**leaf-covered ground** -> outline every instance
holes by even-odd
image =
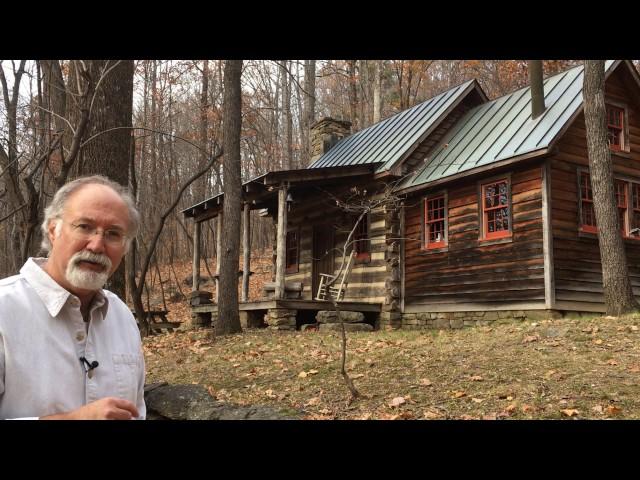
[[[306,419],[571,419],[640,418],[640,316],[615,317],[587,317],[583,316],[536,322],[511,323],[459,330],[433,331],[383,331],[348,334],[347,370],[363,397],[349,404],[349,392],[340,373],[341,340],[339,333],[303,332],[274,332],[267,330],[248,330],[241,334],[216,338],[206,332],[177,332],[158,335],[143,339],[147,366],[147,382],[196,383],[206,386],[218,400],[242,404],[261,404],[292,407],[304,411]]]

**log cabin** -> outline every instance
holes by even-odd
[[[536,319],[573,312],[604,312],[602,275],[590,183],[582,96],[583,70],[582,65],[544,79],[542,113],[532,119],[532,95],[529,86],[490,101],[474,79],[351,135],[349,122],[323,118],[312,127],[311,165],[305,169],[270,172],[243,183],[245,249],[249,209],[259,209],[277,225],[274,241],[274,289],[272,297],[260,302],[248,302],[244,292],[241,310],[264,315],[271,328],[290,329],[300,325],[301,312],[329,309],[331,303],[317,298],[321,275],[337,273],[347,252],[355,252],[340,308],[366,313],[367,321],[379,328],[457,328],[504,319]],[[634,293],[640,296],[640,238],[634,229],[640,227],[640,76],[631,62],[618,60],[605,63],[605,95],[610,145],[620,218]],[[182,211],[199,223],[216,217],[220,223],[224,198],[221,194]],[[345,239],[354,226],[354,210],[343,206],[365,204],[373,207],[355,227],[353,242],[345,247]],[[215,306],[193,306],[195,313],[215,311]],[[243,280],[247,282],[250,269],[246,255]],[[199,249],[194,245],[194,266]],[[193,241],[199,243],[198,226]]]

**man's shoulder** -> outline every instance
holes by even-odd
[[[8,296],[16,292],[16,288],[23,287],[25,280],[21,274],[17,274],[6,278],[0,279],[0,297]]]
[[[113,306],[120,310],[125,310],[131,312],[131,311],[125,302],[116,294],[106,289],[102,289],[103,294],[108,301],[110,307]]]
[[[0,280],[0,287],[9,286],[14,284],[19,281],[23,278],[21,274],[18,274],[11,276],[1,279]]]
[[[129,307],[119,296],[112,292],[102,288],[102,292],[105,298],[107,299],[110,311],[114,312],[119,318],[127,318],[135,323],[135,318],[133,315],[132,311]]]

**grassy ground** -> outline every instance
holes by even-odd
[[[306,332],[274,332],[267,330],[250,330],[238,335],[216,338],[202,331],[169,333],[146,338],[144,344],[148,382],[196,383],[206,386],[217,400],[243,404],[262,404],[291,407],[304,411],[307,419],[569,419],[640,418],[640,349],[640,316],[622,317],[588,317],[503,324],[459,330],[433,331],[387,331],[348,334],[347,370],[363,397],[349,404],[349,392],[340,374],[340,335],[336,333]]]

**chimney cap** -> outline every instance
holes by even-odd
[[[335,119],[331,117],[324,117],[313,124],[310,128],[313,129],[320,125],[324,123],[332,123],[339,124],[345,128],[349,130],[352,124],[350,121],[344,120]]]

